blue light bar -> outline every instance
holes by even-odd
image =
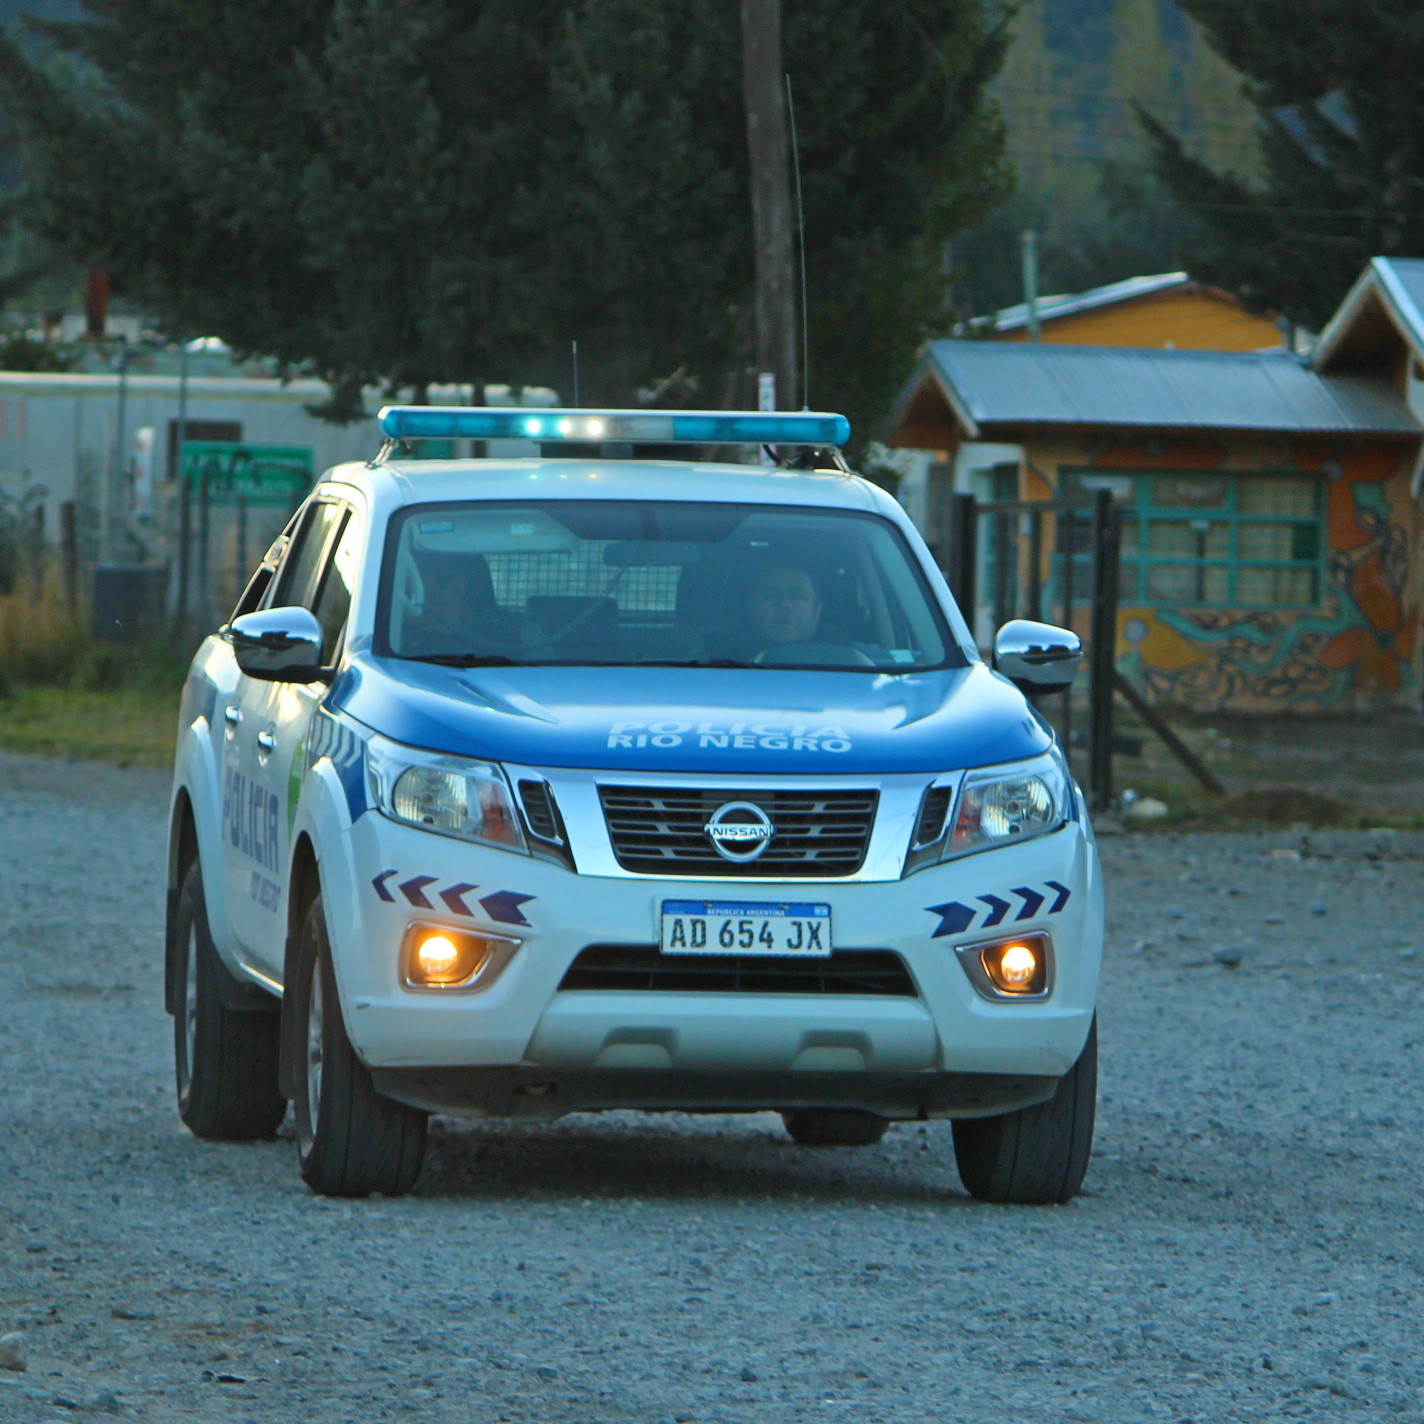
[[[851,433],[848,420],[840,414],[808,412],[661,411],[413,406],[384,406],[377,418],[383,434],[390,439],[515,439],[554,443],[562,441],[644,444],[789,444],[845,446]]]

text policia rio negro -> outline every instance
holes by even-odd
[[[623,721],[612,724],[607,743],[608,748],[667,748],[680,747],[752,749],[841,753],[852,750],[852,741],[842,727],[772,722],[731,723],[664,721],[657,722]]]

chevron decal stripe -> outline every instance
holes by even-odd
[[[994,928],[1004,923],[1013,910],[1012,920],[1014,924],[1060,913],[1071,898],[1072,890],[1054,879],[1040,885],[1023,885],[999,894],[987,893],[973,897],[984,907],[956,900],[926,907],[926,912],[938,916],[938,923],[930,934],[931,939],[962,934],[969,930]],[[1005,896],[1015,896],[1022,904],[1017,906]],[[1053,897],[1051,904],[1043,908],[1051,893]]]
[[[991,894],[977,897],[991,908],[991,913],[983,922],[983,928],[994,927],[1001,923],[1010,908],[1009,902]]]
[[[479,902],[490,919],[503,923],[528,926],[529,922],[520,911],[519,906],[535,897],[502,891],[482,898]]]
[[[439,897],[453,913],[467,917],[473,917],[473,913],[464,899],[464,895],[478,888],[479,886],[465,882],[460,882],[449,888],[438,892]]]
[[[425,875],[413,877],[399,885],[400,890],[410,904],[415,908],[429,909],[434,908],[423,892],[426,887],[436,882],[437,877]]]
[[[416,909],[429,910],[441,908],[432,902],[433,895],[450,914],[474,920],[484,919],[505,925],[530,926],[520,907],[538,897],[507,890],[498,890],[481,897],[475,909],[469,898],[479,887],[474,883],[458,881],[441,888],[440,877],[426,874],[415,875],[402,880],[396,878],[404,872],[390,868],[375,876],[370,882],[378,899],[391,905],[400,902],[387,883],[395,880],[396,888],[407,903]],[[966,907],[960,907],[972,920],[973,912]]]
[[[941,916],[940,923],[933,932],[932,938],[961,933],[973,922],[977,912],[974,908],[956,901],[927,908],[929,912]]]
[[[1010,893],[1023,899],[1025,903],[1019,913],[1015,918],[1016,922],[1033,918],[1038,912],[1046,897],[1027,886],[1013,889]]]
[[[364,756],[365,739],[326,709],[318,709],[310,725],[305,742],[304,761],[308,770],[324,758],[329,760],[346,796],[350,817],[353,822],[370,809],[366,786]]]

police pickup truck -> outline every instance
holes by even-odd
[[[328,470],[263,560],[227,624],[198,650],[185,686],[172,795],[165,975],[181,1118],[201,1138],[271,1136],[292,1102],[302,1177],[324,1195],[402,1194],[418,1180],[431,1111],[542,1120],[581,1110],[777,1111],[800,1144],[871,1144],[895,1121],[951,1120],[958,1175],[978,1199],[1063,1203],[1079,1189],[1092,1141],[1096,1075],[1095,999],[1102,942],[1102,884],[1089,820],[1052,731],[1025,694],[1070,683],[1080,655],[1073,633],[1019,620],[1002,628],[987,666],[926,546],[894,500],[844,467],[848,423],[834,414],[385,408],[378,456]],[[541,458],[406,458],[412,443],[506,440],[536,441]],[[764,448],[763,464],[677,460],[718,445]]]

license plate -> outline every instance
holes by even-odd
[[[826,957],[832,953],[829,904],[809,902],[732,902],[664,901],[661,906],[660,945],[663,954],[757,955],[789,957]]]

